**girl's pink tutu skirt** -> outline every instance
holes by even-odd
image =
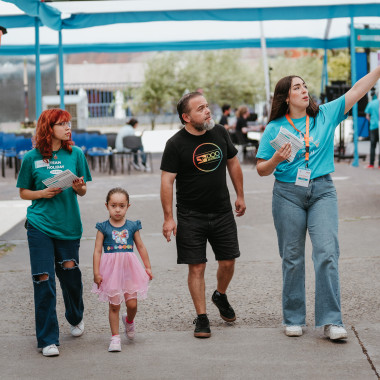
[[[135,298],[142,299],[146,298],[148,289],[149,277],[142,266],[137,257],[133,252],[114,252],[110,253],[102,253],[99,270],[102,277],[102,282],[98,288],[97,284],[93,284],[92,292],[98,294],[100,301],[109,302],[113,304],[120,304],[124,301]]]

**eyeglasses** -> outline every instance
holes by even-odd
[[[62,127],[67,128],[67,127],[71,129],[72,123],[71,125],[71,121],[67,121],[69,122],[63,122],[54,124],[54,126],[58,126]]]

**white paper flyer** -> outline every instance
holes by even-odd
[[[304,147],[303,140],[302,140],[293,134],[285,128],[281,127],[279,132],[275,139],[271,141],[270,142],[271,146],[277,151],[286,143],[290,143],[291,145],[291,156],[286,160],[291,163],[294,159],[299,150],[303,148]]]

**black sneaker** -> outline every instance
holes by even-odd
[[[221,318],[224,320],[228,322],[232,322],[236,320],[236,316],[234,311],[230,304],[229,303],[226,294],[222,294],[215,290],[212,296],[212,302],[216,305],[219,310]]]
[[[197,316],[197,317],[193,322],[193,324],[195,324],[194,336],[198,338],[208,338],[211,336],[211,332],[208,318],[206,314],[201,314]]]

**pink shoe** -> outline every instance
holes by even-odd
[[[127,315],[126,313],[122,315],[122,320],[125,327],[125,333],[128,339],[133,340],[135,336],[135,324],[134,322],[130,323],[127,323]]]

